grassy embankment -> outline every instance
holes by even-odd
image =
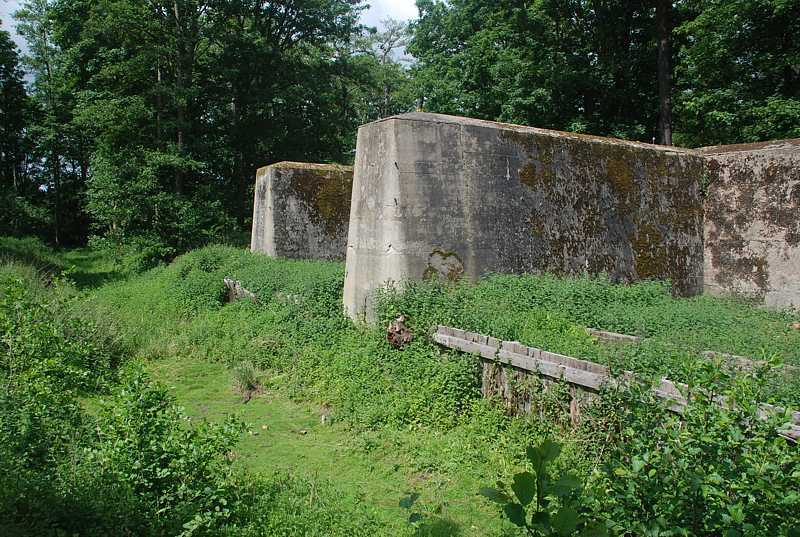
[[[721,391],[738,382],[699,357],[700,351],[713,350],[800,364],[800,334],[787,326],[793,317],[707,296],[684,301],[671,298],[666,287],[655,282],[626,287],[591,279],[566,280],[544,277],[495,276],[475,285],[445,286],[423,282],[405,293],[388,293],[380,309],[384,321],[399,312],[406,314],[417,337],[407,349],[396,351],[385,342],[382,330],[354,326],[340,315],[342,265],[275,260],[226,247],[207,247],[145,274],[122,278],[105,259],[83,251],[47,260],[47,251],[36,254],[47,262],[78,265],[71,277],[86,290],[76,304],[81,316],[98,322],[130,359],[144,361],[152,375],[166,385],[191,416],[217,421],[226,414],[238,413],[251,427],[236,449],[236,466],[260,474],[282,469],[313,483],[334,483],[329,509],[360,509],[376,519],[385,534],[493,535],[507,532],[511,526],[498,518],[492,506],[475,496],[477,488],[509,475],[520,466],[525,445],[553,435],[566,445],[559,466],[577,471],[586,479],[608,463],[604,443],[612,434],[606,424],[625,416],[596,415],[574,429],[564,417],[565,394],[556,387],[538,395],[533,418],[507,418],[498,406],[479,398],[476,359],[433,346],[425,335],[435,323],[449,324],[632,370],[646,376],[664,376],[692,383],[716,383]],[[233,389],[233,367],[249,361],[262,370],[262,391],[246,404]],[[797,383],[771,371],[769,381],[754,396],[798,407]],[[582,328],[587,326],[647,336],[640,345],[606,345],[590,339]],[[259,303],[225,304],[222,277],[235,277],[259,297]],[[399,500],[414,492],[421,494],[411,510],[423,513],[423,523],[407,524],[409,510],[400,507]]]

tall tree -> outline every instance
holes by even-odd
[[[17,49],[10,37],[9,33],[4,30],[0,29],[0,182],[4,189],[10,189],[17,193],[22,193],[23,189],[22,178],[25,158],[24,137],[28,108],[28,103]]]
[[[7,31],[0,30],[0,234],[14,235],[25,234],[40,234],[52,228],[49,215],[35,174],[31,173],[35,168],[28,134],[34,111],[25,88],[18,50]]]
[[[97,232],[116,244],[137,241],[140,247],[166,257],[208,239],[220,230],[231,228],[226,213],[235,215],[243,227],[251,211],[251,181],[256,167],[278,160],[346,160],[352,158],[350,147],[359,115],[356,86],[373,83],[358,63],[353,45],[362,28],[358,25],[361,0],[293,0],[286,2],[194,0],[32,0],[20,14],[30,40],[36,40],[34,57],[42,68],[34,68],[36,96],[43,112],[59,115],[58,146],[39,145],[60,150],[47,153],[49,175],[86,179],[85,206]]]
[[[679,144],[693,146],[745,142],[782,138],[800,137],[800,5],[800,0],[689,0],[676,4],[684,21],[676,27],[676,33],[683,45],[679,54],[680,62],[676,65],[675,136]]]
[[[408,50],[419,60],[415,72],[421,97],[427,109],[547,127],[596,133],[650,141],[655,136],[658,108],[651,89],[657,86],[655,26],[649,1],[604,2],[596,0],[557,0],[493,2],[489,0],[419,0],[420,19],[413,24],[414,34]]]
[[[383,29],[369,33],[367,41],[367,52],[373,54],[377,63],[373,70],[382,93],[378,104],[377,117],[386,117],[408,108],[408,96],[402,93],[408,83],[407,71],[402,64],[402,60],[397,60],[396,55],[404,51],[410,40],[410,35],[408,23],[389,18],[382,21]]]
[[[671,47],[672,21],[672,0],[657,0],[656,7],[656,16],[658,47],[658,79],[659,99],[658,142],[664,145],[672,145],[672,51]]]
[[[419,59],[414,71],[419,94],[429,110],[663,143],[693,146],[800,136],[800,0],[627,0],[612,2],[597,0],[554,0],[493,2],[488,0],[419,0],[420,19],[413,24],[414,35],[408,49]]]
[[[230,179],[232,209],[242,224],[251,213],[251,182],[256,168],[276,159],[320,160],[345,158],[346,151],[341,145],[342,130],[353,129],[355,120],[346,113],[351,102],[337,98],[341,78],[347,78],[350,68],[349,48],[359,29],[357,20],[361,10],[359,0],[298,0],[283,3],[248,0],[226,2],[214,12],[213,38],[217,52],[208,74],[213,108],[217,113],[213,127],[227,145],[220,149],[224,157],[214,164],[220,175]]]
[[[52,200],[53,222],[52,238],[57,245],[61,243],[62,225],[62,156],[63,138],[60,126],[63,121],[63,109],[57,85],[59,81],[59,51],[53,41],[53,22],[51,18],[51,0],[28,0],[15,15],[19,22],[18,32],[27,39],[31,52],[26,58],[26,62],[35,75],[34,96],[43,113],[33,132],[44,155],[46,172],[49,178],[45,186]]]

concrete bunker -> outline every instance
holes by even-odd
[[[344,303],[349,316],[372,318],[373,291],[387,283],[434,277],[446,279],[477,278],[489,272],[546,272],[563,275],[607,273],[614,281],[628,282],[652,278],[671,280],[678,295],[697,295],[703,288],[703,215],[700,184],[706,162],[698,153],[686,150],[429,113],[409,113],[367,124],[359,128],[347,251]]]
[[[714,294],[735,294],[772,307],[800,307],[800,139],[744,144],[703,148],[698,151],[708,159],[708,167],[705,206],[705,291]]]
[[[255,252],[262,252],[271,256],[301,259],[340,260],[345,258],[351,196],[353,169],[346,166],[289,162],[281,162],[258,169],[256,179],[251,248]]]

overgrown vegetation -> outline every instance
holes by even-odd
[[[0,266],[0,492],[0,530],[5,535],[189,535],[212,534],[247,535],[301,535],[325,533],[333,535],[372,535],[374,523],[361,512],[348,512],[345,505],[333,512],[315,507],[328,493],[324,484],[315,484],[311,494],[307,483],[288,476],[263,477],[232,473],[233,450],[245,426],[233,417],[218,424],[206,422],[191,423],[165,389],[152,382],[138,364],[118,368],[119,350],[90,322],[75,315],[75,294],[62,280],[38,280],[34,270],[21,270],[19,265]],[[88,412],[82,403],[86,398],[105,394],[96,412]],[[300,504],[306,507],[301,517],[295,510]]]
[[[191,252],[171,264],[67,299],[80,307],[33,308],[28,302],[41,294],[22,292],[18,278],[7,285],[6,323],[58,326],[44,312],[62,311],[78,317],[85,328],[62,334],[66,342],[99,331],[114,336],[87,351],[94,361],[69,358],[37,371],[37,378],[83,378],[70,372],[77,367],[117,372],[113,358],[204,361],[232,369],[229,377],[252,389],[258,385],[269,394],[317,403],[349,439],[349,447],[369,454],[379,446],[400,455],[412,473],[429,476],[431,484],[395,490],[396,498],[414,497],[412,518],[387,527],[364,509],[375,501],[366,497],[359,506],[333,492],[328,501],[303,500],[305,494],[322,495],[312,477],[304,473],[289,478],[247,474],[234,462],[242,426],[235,420],[187,421],[167,393],[132,366],[101,384],[87,384],[47,382],[54,399],[35,434],[55,434],[31,442],[46,454],[44,465],[4,453],[9,468],[3,479],[30,475],[42,481],[59,508],[46,515],[30,495],[27,505],[4,499],[4,513],[13,513],[17,525],[40,517],[56,528],[105,528],[111,523],[152,534],[188,531],[235,534],[437,534],[513,534],[514,520],[501,520],[477,494],[479,488],[525,471],[525,447],[553,436],[563,447],[561,457],[535,470],[550,484],[566,473],[574,473],[579,486],[546,508],[554,518],[568,498],[579,520],[618,535],[786,535],[800,523],[800,498],[794,485],[800,473],[799,450],[774,433],[787,417],[757,420],[755,401],[797,402],[789,392],[770,384],[771,368],[735,375],[696,354],[707,347],[757,356],[762,350],[796,363],[797,333],[784,330],[789,315],[713,298],[674,299],[663,284],[614,285],[602,279],[561,279],[529,276],[494,276],[475,285],[423,283],[384,293],[378,303],[382,323],[402,312],[417,337],[401,351],[388,344],[383,329],[352,325],[341,313],[342,265],[335,263],[278,260],[224,246],[212,246]],[[527,417],[508,417],[503,406],[481,398],[479,360],[435,346],[426,335],[435,324],[447,324],[632,369],[644,377],[664,373],[688,381],[697,395],[683,416],[672,414],[642,386],[604,393],[584,408],[578,426],[569,420],[569,390],[561,384],[529,383],[533,412]],[[14,389],[1,419],[9,437],[22,438],[19,411],[46,397]],[[463,512],[431,494],[432,483],[463,497],[484,516],[472,531],[458,524]],[[618,346],[596,342],[583,331],[587,324],[650,336],[642,344]],[[22,356],[27,341],[50,341],[35,331],[19,338],[4,328],[4,356]],[[226,302],[223,277],[233,277],[258,296],[258,301]],[[101,392],[98,411],[86,412],[76,394]],[[710,399],[721,394],[736,402],[736,410],[718,408]],[[85,484],[109,492],[87,500]],[[21,375],[7,373],[3,381],[26,387]],[[70,522],[63,517],[74,508],[85,514]],[[58,296],[59,279],[43,296]]]
[[[550,479],[548,468],[559,456],[562,446],[546,439],[541,445],[527,447],[526,452],[527,463],[531,466],[533,471],[523,471],[515,474],[510,486],[498,481],[498,488],[486,487],[481,489],[480,494],[490,500],[499,504],[510,521],[531,535],[555,535],[568,536],[577,533],[581,535],[606,535],[605,527],[586,525],[579,515],[580,501],[578,495],[581,483],[577,476],[568,473],[554,480]]]

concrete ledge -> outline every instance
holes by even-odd
[[[678,295],[692,295],[702,291],[702,206],[698,184],[705,168],[704,160],[695,152],[646,144],[427,113],[411,113],[364,125],[359,130],[347,254],[347,272],[344,292],[346,310],[351,317],[372,319],[373,291],[389,282],[434,278],[444,280],[475,279],[488,273],[548,272],[559,275],[608,274],[614,281],[627,282],[648,279],[670,279]]]
[[[251,251],[265,253],[271,256],[301,259],[339,260],[345,259],[345,253],[349,218],[352,183],[352,168],[338,165],[286,162],[281,162],[258,169],[256,179]]]
[[[779,308],[800,308],[800,138],[752,144],[743,144],[705,148],[698,150],[708,158],[708,186],[704,209],[705,219],[705,288],[717,294],[733,294],[752,298],[767,306]]]

